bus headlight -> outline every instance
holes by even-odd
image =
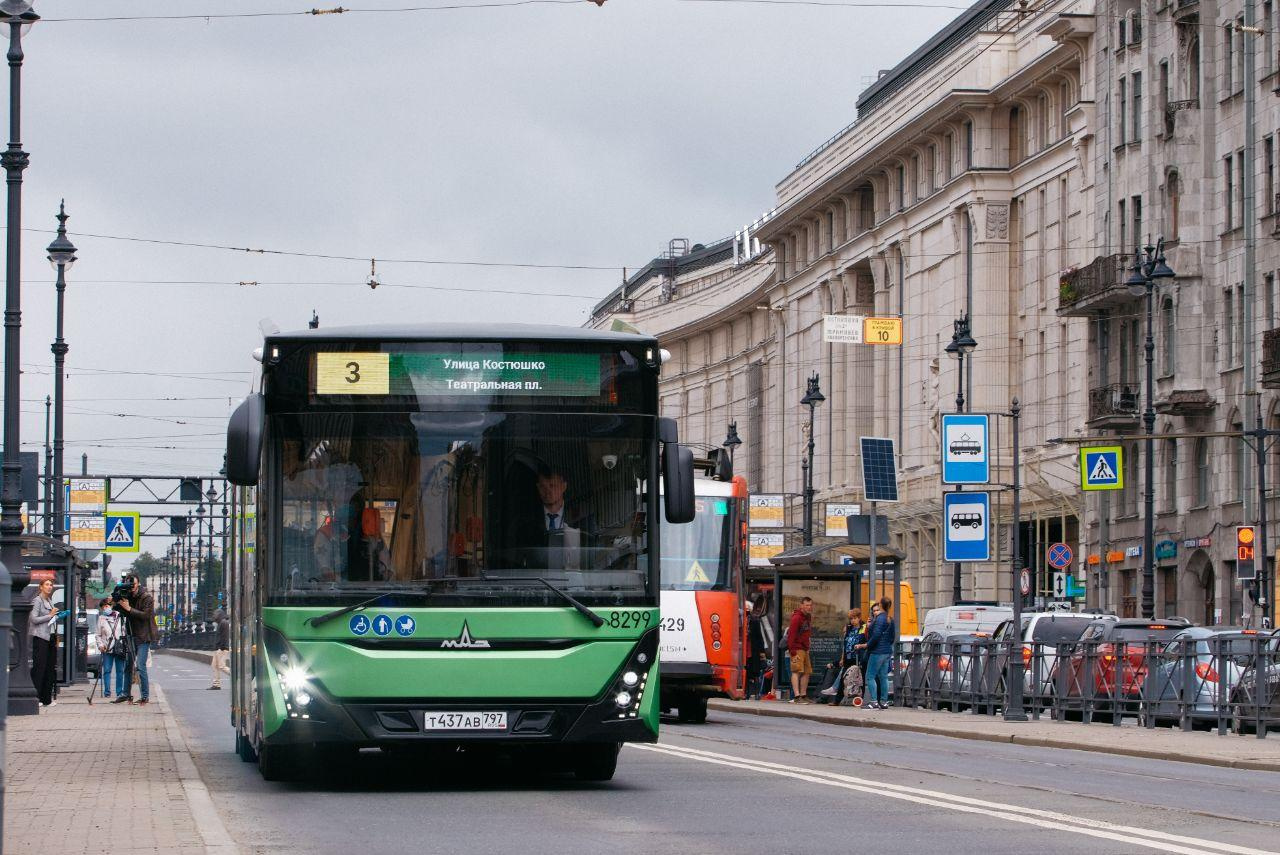
[[[633,671],[628,671],[622,675],[622,681],[628,688],[636,686],[639,681],[639,676]]]
[[[308,676],[306,669],[299,667],[292,667],[285,670],[281,673],[281,683],[284,688],[291,693],[299,691],[307,684]]]

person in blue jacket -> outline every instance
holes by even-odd
[[[891,615],[892,599],[884,596],[879,602],[881,610],[873,619],[867,633],[867,641],[864,646],[868,656],[866,683],[867,709],[888,709],[888,671],[896,635],[896,627]]]

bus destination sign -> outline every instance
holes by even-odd
[[[589,397],[601,394],[601,355],[594,353],[494,353],[453,351],[448,353],[326,352],[317,353],[315,367],[315,393],[319,395],[346,395],[459,396],[488,395]]]

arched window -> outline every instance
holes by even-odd
[[[1208,506],[1209,501],[1209,439],[1202,437],[1196,440],[1195,453],[1195,506],[1200,507]]]
[[[1177,440],[1171,437],[1164,440],[1164,511],[1169,512],[1177,512],[1178,465],[1177,456]]]
[[[1022,119],[1019,106],[1012,106],[1009,112],[1008,145],[1009,166],[1013,166],[1023,159],[1023,139],[1024,139]]]
[[[1176,365],[1176,320],[1174,302],[1172,297],[1167,297],[1162,301],[1161,312],[1161,320],[1163,347],[1161,368],[1164,375],[1174,375]]]
[[[1179,239],[1180,219],[1180,204],[1181,186],[1179,173],[1175,170],[1171,170],[1166,177],[1165,196],[1165,237],[1170,241]]]
[[[1186,88],[1188,99],[1198,103],[1200,96],[1201,64],[1201,52],[1198,37],[1192,37],[1188,49]]]

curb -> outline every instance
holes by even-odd
[[[175,760],[178,775],[187,798],[197,830],[205,844],[205,851],[211,855],[239,855],[240,849],[223,823],[210,794],[191,756],[190,750],[161,687],[157,684],[152,684],[156,699],[163,707],[166,732]]]
[[[170,648],[161,648],[152,652],[159,654],[168,654],[208,664],[212,661],[212,657],[211,653],[200,651]]]
[[[1049,737],[1023,737],[1016,734],[992,734],[951,730],[930,725],[887,721],[882,719],[859,719],[818,711],[758,708],[742,708],[732,701],[712,699],[708,704],[710,709],[770,717],[795,718],[835,725],[907,732],[961,739],[1036,747],[1072,750],[1175,762],[1179,762],[1243,770],[1275,772],[1280,771],[1280,761],[1234,760],[1203,755],[1190,755],[1167,751],[1148,750],[1114,745],[1098,745],[1080,744],[1069,740]]]

